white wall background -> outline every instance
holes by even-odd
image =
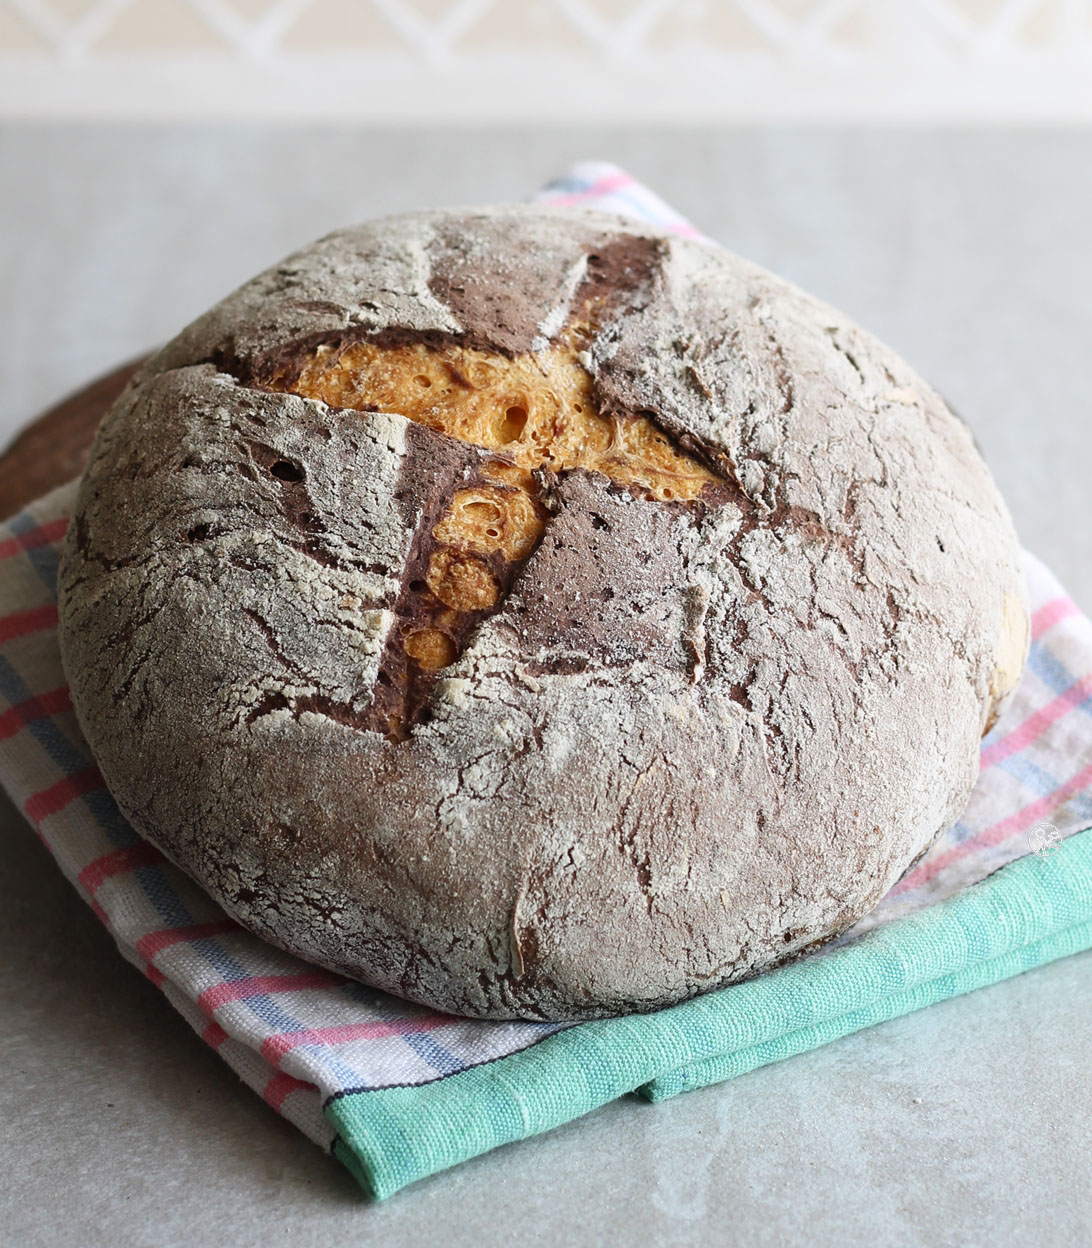
[[[426,122],[601,121],[650,118],[698,122],[775,120],[1092,121],[1092,0],[0,0],[0,117],[261,117]]]

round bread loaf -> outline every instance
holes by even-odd
[[[417,1002],[470,1017],[580,1019],[660,1006],[761,970],[842,931],[869,909],[963,807],[976,776],[980,738],[1019,676],[1028,643],[1027,610],[1013,525],[966,428],[903,361],[834,310],[726,251],[598,213],[508,206],[396,216],[329,235],[256,278],[195,322],[144,366],[106,417],[95,441],[62,557],[61,642],[77,717],[125,816],[247,926],[283,949]]]

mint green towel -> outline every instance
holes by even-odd
[[[338,1133],[333,1150],[371,1195],[381,1199],[415,1180],[501,1145],[555,1127],[630,1091],[654,1101],[729,1078],[872,1025],[1092,947],[1092,833],[1073,834],[1047,854],[1029,854],[945,902],[873,930],[849,945],[799,961],[760,977],[656,1013],[584,1024],[548,1037],[527,1050],[418,1086],[349,1093],[330,1100],[325,1112]]]

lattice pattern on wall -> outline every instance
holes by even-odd
[[[0,0],[0,107],[12,107],[13,82],[4,87],[3,68],[20,70],[14,85],[49,84],[46,67],[118,87],[117,73],[148,77],[157,65],[185,62],[196,71],[194,85],[234,66],[285,74],[326,60],[378,69],[388,87],[400,72],[419,95],[429,90],[429,75],[458,71],[509,82],[529,74],[531,98],[541,104],[542,92],[533,85],[537,67],[548,65],[556,87],[559,67],[572,69],[564,94],[571,99],[587,95],[588,65],[597,64],[596,99],[605,100],[613,89],[663,93],[666,112],[671,99],[701,102],[713,116],[746,89],[752,110],[762,114],[762,96],[787,86],[805,113],[809,88],[819,97],[851,99],[855,75],[870,86],[858,103],[891,93],[889,71],[897,70],[899,96],[912,101],[914,83],[955,99],[974,99],[978,83],[989,84],[983,98],[997,94],[1003,77],[1013,84],[1014,99],[1065,96],[1071,112],[1092,106],[1092,0]],[[436,110],[459,113],[459,99],[437,92]],[[703,83],[680,81],[698,65],[708,74]],[[498,103],[498,111],[520,113],[519,99]],[[95,78],[99,66],[109,66],[114,79]],[[75,100],[70,77],[61,96]],[[34,111],[32,99],[19,111]]]

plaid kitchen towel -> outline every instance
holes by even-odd
[[[1092,625],[1038,560],[1025,556],[1033,613],[1032,655],[1012,704],[983,745],[981,775],[965,814],[864,920],[832,946],[762,976],[656,1013],[570,1026],[472,1021],[437,1014],[297,961],[236,926],[205,894],[126,824],[109,795],[73,717],[56,645],[56,553],[75,494],[71,484],[40,500],[0,528],[0,781],[129,959],[160,988],[183,1017],[270,1105],[343,1161],[370,1194],[380,1198],[425,1175],[509,1141],[551,1128],[631,1090],[653,1100],[718,1081],[893,1017],[1092,946],[1092,831],[1092,739]],[[622,211],[694,235],[667,205],[613,166],[581,165],[546,189],[543,198]]]

